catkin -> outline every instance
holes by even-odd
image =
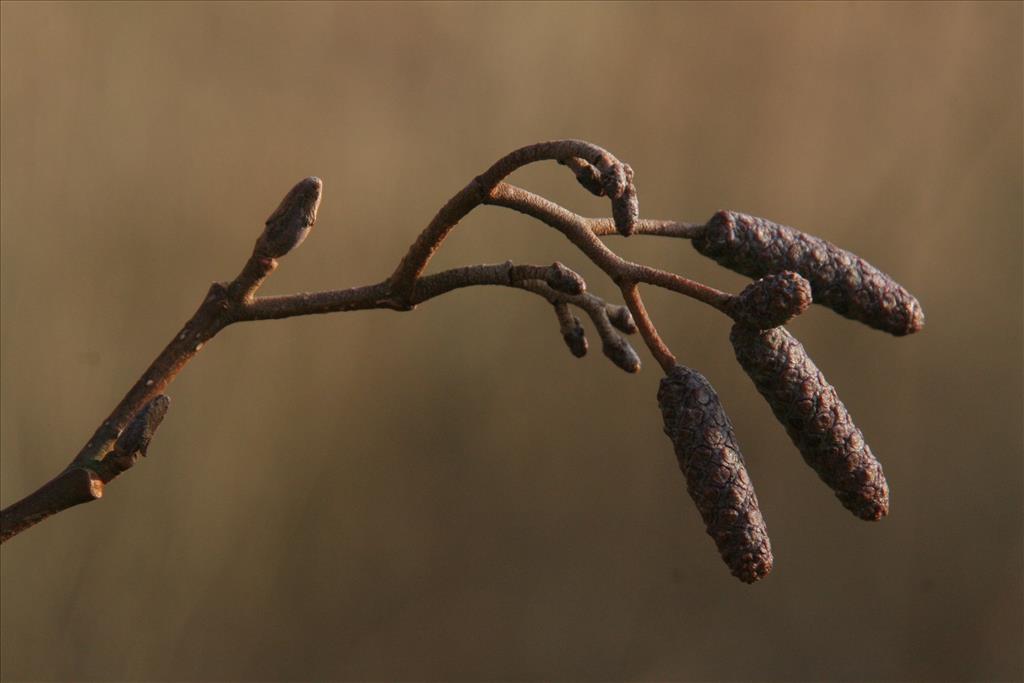
[[[924,324],[923,310],[915,298],[890,277],[856,255],[826,241],[795,229],[759,218],[729,211],[720,211],[713,216],[692,243],[698,251],[728,268],[751,277],[759,277],[786,270],[795,271],[810,281],[815,302],[828,306],[842,315],[898,336],[920,331]]]
[[[738,447],[732,426],[708,380],[697,371],[676,364],[662,380],[658,392],[658,400],[664,422],[664,431],[672,441],[679,465],[687,481],[687,490],[697,506],[709,534],[714,540],[722,557],[733,574],[744,582],[752,583],[769,574],[773,564],[770,543],[754,490]]]
[[[833,387],[809,357],[801,343],[781,327],[760,331],[737,324],[733,326],[730,337],[739,363],[750,377],[807,462],[833,491],[845,507],[864,520],[878,520],[889,512],[888,487],[880,464],[874,456]]]

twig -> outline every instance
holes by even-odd
[[[628,373],[640,370],[640,358],[622,335],[638,332],[666,375],[658,395],[667,428],[698,506],[712,534],[728,534],[715,540],[733,571],[747,582],[762,578],[771,567],[770,547],[729,423],[705,377],[681,366],[659,334],[639,294],[640,283],[660,287],[707,304],[735,320],[733,340],[755,340],[736,347],[740,359],[806,456],[811,438],[845,444],[821,412],[814,425],[800,426],[802,400],[841,408],[844,430],[853,426],[833,390],[816,369],[815,383],[791,386],[794,370],[757,344],[760,339],[787,339],[779,326],[808,307],[812,294],[841,313],[898,335],[916,331],[924,322],[918,302],[892,280],[849,252],[790,228],[723,211],[705,225],[640,218],[633,170],[597,145],[578,140],[562,140],[529,145],[504,156],[447,201],[414,242],[387,280],[348,289],[267,297],[256,296],[261,285],[277,268],[278,260],[304,241],[315,223],[324,184],[316,177],[305,178],[291,189],[269,218],[237,278],[213,284],[193,315],[145,371],[64,470],[33,493],[0,511],[0,542],[69,507],[100,498],[106,486],[142,458],[167,409],[166,388],[191,359],[220,331],[232,323],[371,309],[407,310],[451,291],[472,286],[504,286],[539,295],[552,305],[564,340],[575,357],[585,355],[588,345],[579,319],[570,312],[570,305],[586,312],[601,339],[604,354]],[[545,266],[513,263],[470,265],[424,276],[424,269],[455,225],[474,208],[484,204],[513,209],[558,230],[620,288],[626,306],[605,301],[587,291],[583,278],[560,262]],[[599,239],[612,234],[691,238],[699,251],[738,271],[763,277],[736,296],[672,273],[622,259]],[[586,218],[502,180],[518,168],[541,160],[555,160],[566,166],[589,193],[610,198],[612,218]],[[847,450],[857,456],[857,469],[843,463],[847,452],[833,447],[826,469],[815,450],[813,464],[844,501],[858,499],[861,483],[832,476],[847,469],[871,472],[872,519],[885,514],[888,489],[871,453],[862,443]],[[737,496],[746,496],[742,510],[728,520],[718,516],[740,510]],[[712,461],[699,461],[694,448],[707,450]],[[812,366],[806,356],[796,352],[805,371]],[[818,262],[828,263],[828,272],[815,271]],[[775,336],[756,336],[774,328]]]

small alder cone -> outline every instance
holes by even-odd
[[[738,447],[731,423],[708,380],[697,371],[676,364],[661,382],[658,393],[658,400],[664,422],[664,431],[672,441],[679,465],[686,479],[688,492],[696,504],[709,534],[714,540],[722,557],[735,576],[747,583],[752,583],[766,576],[773,567],[773,559],[770,543],[754,490]]]
[[[888,487],[881,467],[834,389],[809,357],[801,343],[781,327],[768,330],[756,330],[738,324],[733,326],[730,337],[739,363],[750,377],[807,462],[833,491],[845,507],[864,520],[877,520],[887,514],[889,505]]]
[[[799,274],[789,271],[784,272],[769,275],[748,285],[741,293],[730,301],[729,314],[739,323],[757,329],[770,329],[784,324],[794,317],[804,312],[812,302],[811,284]]]
[[[307,177],[295,185],[286,195],[277,208],[267,219],[265,229],[257,241],[255,250],[259,255],[272,258],[279,258],[287,254],[302,243],[315,223],[322,192],[322,181],[316,177]]]
[[[786,270],[795,271],[810,281],[814,301],[827,306],[844,316],[898,336],[920,331],[924,324],[923,310],[916,299],[890,277],[856,255],[826,241],[795,229],[759,218],[729,211],[720,211],[713,216],[699,236],[693,239],[693,245],[698,251],[730,269],[751,277],[759,277]]]

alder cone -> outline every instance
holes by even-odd
[[[696,504],[709,534],[714,540],[722,557],[735,576],[747,583],[752,583],[766,576],[773,567],[773,559],[770,543],[754,490],[738,447],[732,426],[713,388],[705,377],[696,371],[677,364],[661,381],[658,393],[658,399],[664,422],[664,430],[673,443],[680,467],[686,479],[688,492]]]
[[[832,386],[809,357],[801,343],[782,327],[766,330],[757,330],[737,324],[733,326],[730,337],[739,363],[750,377],[807,462],[833,491],[845,507],[864,520],[877,520],[886,515],[889,507],[888,487],[881,467]]]
[[[924,324],[923,310],[917,300],[893,279],[858,256],[822,239],[793,228],[748,215],[729,211],[720,211],[711,218],[700,235],[693,239],[693,245],[700,253],[737,272],[755,278],[787,270],[799,273],[811,283],[814,302],[825,305],[844,316],[898,336],[920,331]]]

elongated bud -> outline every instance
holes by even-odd
[[[265,229],[258,240],[255,249],[259,255],[272,258],[279,258],[285,255],[301,244],[316,221],[322,190],[322,181],[316,177],[307,177],[299,182],[288,192],[274,212],[268,217]]]
[[[639,207],[637,194],[635,186],[630,182],[622,194],[617,198],[612,200],[612,208],[613,220],[617,230],[622,236],[627,237],[633,234],[637,222],[639,218]]]
[[[632,316],[629,310],[626,306],[616,305],[607,305],[606,310],[609,320],[614,327],[626,334],[632,334],[637,333],[638,329]]]
[[[143,407],[122,432],[115,442],[112,450],[100,460],[91,462],[88,468],[97,475],[103,484],[109,483],[125,471],[135,465],[141,457],[146,456],[149,444],[168,411],[170,400],[166,395],[158,395]]]
[[[553,289],[562,293],[574,296],[581,294],[586,290],[586,285],[584,279],[579,274],[565,266],[559,262],[555,262],[550,268],[545,275],[545,281],[547,285]]]
[[[583,327],[579,323],[577,318],[577,325],[568,329],[562,333],[563,339],[573,356],[580,358],[586,355],[588,348],[588,344]]]
[[[625,192],[627,187],[632,182],[632,169],[627,165],[606,157],[603,157],[597,160],[596,168],[600,173],[604,193],[612,200],[616,200]]]
[[[812,302],[811,284],[799,274],[789,271],[784,272],[769,275],[748,285],[740,294],[732,299],[729,305],[729,313],[738,323],[757,329],[768,329],[782,325],[806,310]]]
[[[766,576],[772,570],[773,560],[770,543],[754,490],[739,450],[731,423],[710,383],[703,375],[692,369],[677,365],[660,381],[658,400],[664,422],[664,431],[672,441],[679,465],[686,479],[688,492],[698,508],[707,530],[732,573],[744,582],[752,583]]]
[[[563,339],[570,351],[575,357],[580,358],[587,354],[588,344],[584,329],[579,319],[571,313],[567,304],[563,302],[555,302],[554,307],[556,315],[559,322],[560,331]]]
[[[845,507],[864,520],[877,520],[888,514],[888,487],[882,469],[834,389],[809,357],[801,343],[781,327],[761,331],[734,324],[730,337],[739,363],[750,377],[807,462],[833,491]]]
[[[559,163],[567,166],[571,169],[580,185],[591,193],[596,196],[603,196],[605,193],[600,174],[596,168],[586,161],[577,157],[572,157],[564,161],[559,161]]]
[[[826,241],[795,229],[759,218],[728,211],[720,211],[707,223],[702,233],[693,240],[694,247],[702,254],[735,271],[755,278],[787,270],[797,272],[810,282],[814,301],[829,307],[844,316],[898,336],[920,331],[924,324],[923,310],[915,298],[890,277],[856,255]]]
[[[639,371],[641,367],[641,362],[639,357],[631,345],[624,339],[614,333],[604,337],[602,347],[604,353],[616,366],[625,371],[631,373],[635,373]]]
[[[154,398],[141,409],[117,439],[115,446],[115,450],[126,453],[138,453],[145,457],[150,442],[165,416],[170,404],[170,399],[165,395],[159,395]]]

